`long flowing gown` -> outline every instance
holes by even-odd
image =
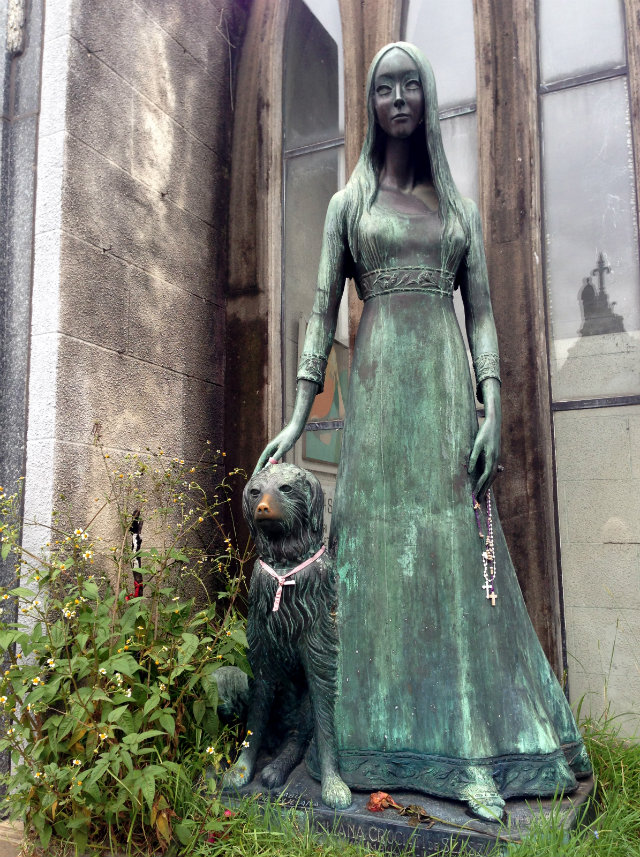
[[[353,356],[343,443],[333,510],[330,548],[335,551],[339,586],[338,620],[340,639],[336,725],[340,770],[346,783],[356,789],[405,788],[445,797],[463,798],[467,787],[491,776],[503,797],[551,795],[576,789],[576,775],[589,773],[590,767],[575,720],[528,617],[494,503],[493,522],[496,556],[495,607],[483,592],[483,548],[471,500],[472,482],[466,466],[478,428],[474,395],[467,357],[452,302],[456,270],[465,265],[471,289],[488,290],[481,230],[475,207],[470,242],[458,227],[453,272],[440,271],[441,223],[437,212],[407,215],[386,211],[377,201],[360,221],[358,258],[354,259],[357,290],[364,304]],[[327,353],[331,342],[320,319],[328,304],[319,287],[309,341],[314,354]]]

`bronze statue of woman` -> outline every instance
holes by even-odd
[[[336,737],[341,775],[355,789],[408,789],[464,801],[480,818],[501,818],[508,796],[544,797],[576,789],[576,778],[591,770],[575,720],[529,620],[495,507],[486,502],[498,466],[501,416],[498,354],[479,216],[474,203],[459,196],[442,145],[434,77],[430,64],[415,46],[401,42],[384,47],[374,58],[368,76],[368,129],[361,155],[347,186],[332,198],[327,214],[316,297],[299,368],[297,396],[291,421],[266,448],[257,466],[282,457],[302,434],[315,395],[321,389],[346,276],[353,278],[364,306],[355,344],[330,539],[339,572],[339,650]],[[486,415],[479,429],[469,365],[451,299],[460,287],[479,397]]]

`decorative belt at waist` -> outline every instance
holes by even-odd
[[[420,266],[418,267],[402,267],[373,270],[361,275],[357,284],[357,289],[359,296],[363,301],[367,301],[374,297],[394,292],[421,292],[432,293],[446,297],[452,298],[454,289],[454,276],[450,271],[432,267]]]

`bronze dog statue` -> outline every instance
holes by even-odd
[[[268,787],[279,787],[302,758],[314,734],[321,779],[323,802],[334,809],[345,809],[351,802],[351,792],[339,775],[335,746],[334,711],[338,638],[334,614],[336,595],[334,567],[322,544],[324,494],[314,475],[291,464],[269,465],[250,479],[243,493],[243,511],[258,551],[250,585],[247,633],[250,664],[253,672],[247,721],[247,741],[236,763],[224,776],[224,788],[237,788],[247,784],[254,775],[258,752],[267,735],[269,715],[276,694],[292,697],[295,722],[275,758],[262,772],[262,780]]]

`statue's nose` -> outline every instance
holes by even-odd
[[[258,505],[256,511],[257,515],[266,515],[270,514],[270,508],[268,503],[263,499]]]

